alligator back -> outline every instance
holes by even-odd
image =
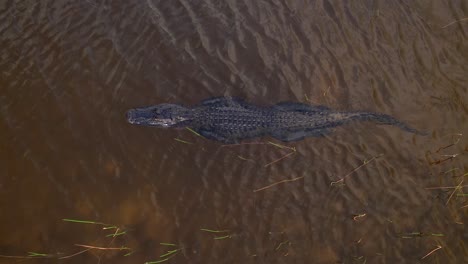
[[[202,101],[199,105],[192,108],[194,116],[192,128],[205,137],[211,139],[224,142],[236,142],[240,140],[245,139],[263,136],[268,134],[271,126],[273,112],[269,109],[265,107],[260,107],[249,104],[238,98],[222,97],[218,97]]]

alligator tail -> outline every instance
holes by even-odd
[[[354,116],[353,117],[352,119],[365,121],[369,121],[377,123],[377,124],[390,125],[398,127],[403,130],[409,132],[419,135],[428,135],[428,132],[415,129],[407,125],[406,123],[402,122],[391,116],[386,114],[375,113],[367,112],[361,112]]]

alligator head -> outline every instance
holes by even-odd
[[[130,124],[142,125],[146,126],[165,127],[177,127],[186,126],[192,121],[193,115],[191,110],[185,107],[179,105],[173,104],[161,104],[142,108],[137,108],[128,110],[126,114],[127,120]]]

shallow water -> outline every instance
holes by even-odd
[[[167,260],[162,263],[468,263],[467,135],[468,7],[465,1],[307,1],[155,1],[45,1],[2,1],[0,5],[0,263],[54,263],[65,257],[67,263],[140,263]],[[166,102],[192,105],[206,98],[222,95],[240,96],[255,104],[267,105],[282,101],[294,101],[325,105],[342,110],[365,110],[390,114],[416,128],[430,132],[429,136],[417,136],[394,127],[359,122],[338,128],[330,136],[286,144],[266,138],[256,140],[257,144],[226,146],[201,138],[186,130],[164,130],[128,125],[125,120],[125,111],[130,108]],[[62,219],[87,220],[107,225],[70,222]],[[47,254],[35,257],[27,252]],[[108,224],[118,228],[104,229]],[[268,142],[288,146],[282,148]]]

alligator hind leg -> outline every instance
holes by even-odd
[[[196,130],[199,134],[208,139],[217,141],[222,142],[226,144],[232,144],[237,143],[237,140],[236,140],[229,138],[228,138],[213,131],[209,130],[204,130]]]
[[[284,142],[288,142],[297,141],[301,140],[307,137],[319,137],[324,136],[330,133],[331,132],[327,129],[315,129],[311,130],[298,130],[294,131],[282,130],[276,131],[272,133],[271,134],[272,137]]]

